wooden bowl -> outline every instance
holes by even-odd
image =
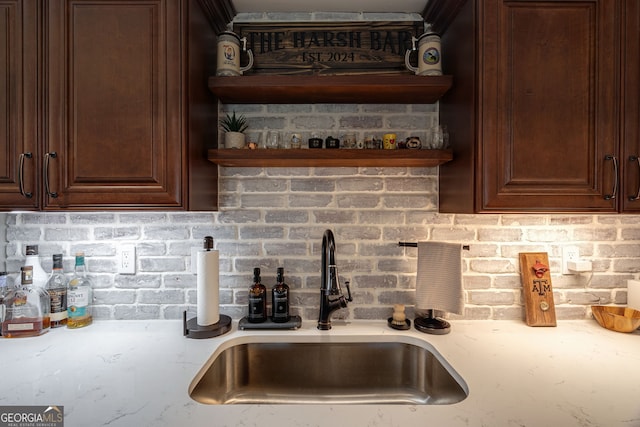
[[[615,331],[628,333],[634,331],[640,327],[640,311],[628,307],[616,306],[609,306],[595,305],[591,307],[593,315],[599,324],[604,328]]]

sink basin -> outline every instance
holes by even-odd
[[[451,404],[464,400],[469,392],[465,382],[429,343],[407,336],[394,336],[392,341],[382,336],[362,337],[354,340],[353,336],[332,337],[327,342],[327,336],[305,337],[294,342],[274,342],[271,337],[257,337],[234,338],[216,351],[191,383],[189,392],[192,399],[205,404]]]

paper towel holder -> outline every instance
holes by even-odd
[[[183,335],[189,338],[200,339],[209,338],[219,336],[231,330],[231,325],[232,321],[230,317],[226,315],[220,314],[218,322],[208,325],[199,325],[196,317],[187,320],[187,313],[186,309],[183,313]],[[209,251],[213,249],[213,238],[210,236],[205,236],[203,243],[203,247],[205,251]]]
[[[211,325],[198,325],[196,317],[187,320],[187,312],[186,309],[183,313],[183,335],[188,338],[201,339],[214,337],[222,335],[231,330],[231,319],[229,316],[221,314],[218,322]]]
[[[451,330],[451,324],[443,319],[435,316],[435,309],[426,309],[426,316],[416,316],[414,320],[414,325],[415,329],[421,332],[437,335],[443,335],[448,334]],[[402,241],[397,244],[403,247],[418,247],[418,242],[402,242]],[[470,245],[463,245],[462,250],[470,250]]]

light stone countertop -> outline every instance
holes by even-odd
[[[183,337],[181,321],[150,320],[146,321],[98,321],[89,327],[76,330],[56,329],[38,338],[0,339],[1,378],[0,383],[0,405],[63,405],[65,414],[65,427],[122,426],[261,426],[351,426],[432,426],[445,427],[468,426],[563,426],[640,427],[640,332],[625,334],[604,330],[594,321],[560,321],[556,328],[534,328],[514,321],[452,321],[452,333],[440,337],[414,331],[396,331],[387,327],[385,322],[371,321],[336,323],[331,331],[317,331],[314,322],[304,321],[301,329],[294,331],[238,331],[235,320],[231,332],[217,338],[198,340]],[[429,341],[468,384],[470,395],[460,403],[448,405],[206,405],[195,402],[188,395],[189,384],[218,346],[231,338],[255,335],[266,337],[283,335],[300,337],[306,335],[343,336],[354,334],[375,336],[405,334]]]

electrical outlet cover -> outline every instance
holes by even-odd
[[[575,273],[568,268],[568,261],[572,261],[576,262],[579,261],[579,248],[576,246],[567,246],[563,248],[562,267],[562,274],[566,275]]]
[[[123,245],[119,248],[118,255],[118,274],[135,274],[136,262],[136,251],[135,245]]]

